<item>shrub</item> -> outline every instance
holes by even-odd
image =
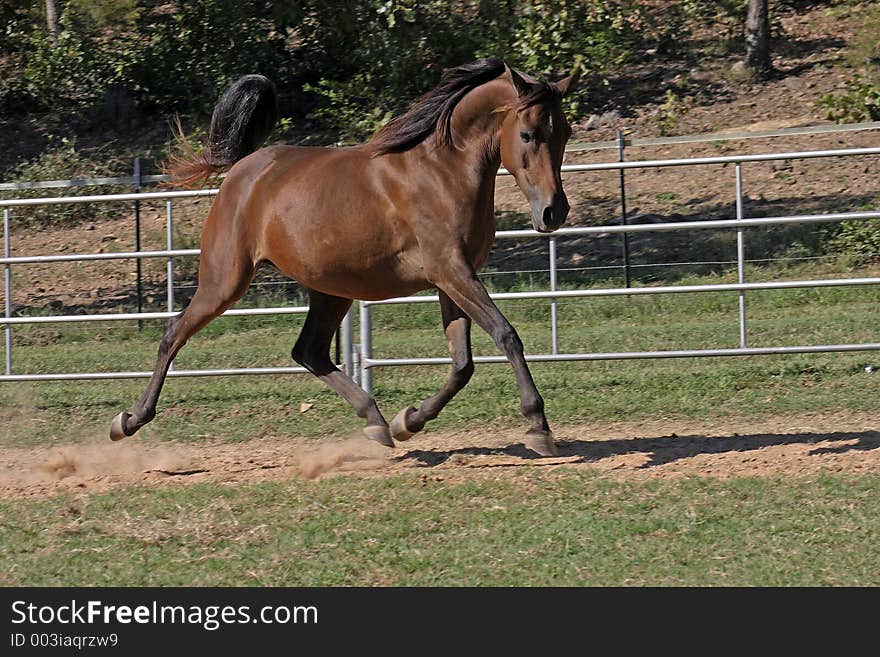
[[[880,220],[858,220],[842,222],[827,243],[827,247],[830,252],[843,256],[851,266],[858,266],[872,262],[880,261]]]
[[[826,94],[820,100],[820,104],[826,108],[827,118],[839,122],[855,122],[880,120],[880,58],[880,42],[877,37],[880,27],[880,8],[875,7],[865,12],[858,32],[854,37],[846,58],[849,65],[855,69],[855,73],[845,86],[844,91],[838,94]]]
[[[873,121],[880,120],[880,83],[870,77],[864,77],[857,73],[846,85],[845,91],[839,94],[824,94],[820,100],[820,104],[827,109],[826,114],[828,119],[841,123],[850,122]]]

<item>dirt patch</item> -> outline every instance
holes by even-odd
[[[880,434],[873,414],[843,414],[775,417],[756,420],[714,420],[705,422],[664,420],[596,425],[573,425],[557,428],[560,457],[540,459],[523,448],[521,431],[492,429],[424,433],[390,451],[363,438],[331,437],[305,445],[293,438],[268,437],[237,443],[143,445],[135,439],[118,444],[71,445],[52,449],[26,448],[0,448],[0,494],[7,498],[42,497],[68,492],[98,492],[129,485],[185,485],[198,482],[237,483],[318,478],[356,474],[363,476],[388,476],[417,471],[443,476],[467,477],[490,471],[515,476],[532,467],[588,469],[600,475],[622,479],[668,478],[698,476],[714,478],[784,476],[837,472],[856,474],[880,474]]]

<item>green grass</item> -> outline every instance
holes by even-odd
[[[0,585],[491,585],[878,586],[876,537],[880,534],[880,502],[877,476],[718,480],[694,479],[623,483],[572,470],[525,469],[517,478],[471,478],[461,483],[408,475],[385,479],[344,477],[316,482],[263,483],[237,487],[201,484],[178,488],[131,488],[107,494],[0,503]]]
[[[868,411],[879,409],[880,375],[864,371],[866,366],[878,364],[876,352],[670,360],[610,361],[531,365],[552,424],[658,417],[680,418],[741,417],[846,409]],[[144,438],[199,440],[207,436],[240,441],[265,434],[312,437],[356,431],[362,423],[344,401],[309,375],[169,379],[161,397],[158,418],[143,431]],[[561,352],[691,349],[738,346],[737,295],[728,292],[564,300],[559,302]],[[109,419],[137,399],[145,386],[145,380],[18,383],[0,384],[0,446],[88,440],[105,434]],[[880,290],[869,286],[804,290],[757,291],[746,294],[750,346],[878,342],[877,308],[880,304]],[[99,325],[15,327],[14,336],[14,372],[152,370],[160,334],[160,323],[149,323],[144,331],[110,322]],[[303,321],[303,316],[218,319],[190,341],[176,360],[179,368],[290,365],[289,350]],[[479,365],[473,380],[431,426],[438,428],[522,425],[515,382],[508,365]],[[446,356],[446,348],[436,304],[374,308],[374,355],[378,357]],[[381,408],[389,414],[432,395],[445,381],[447,366],[385,368],[374,371],[374,391]],[[499,304],[522,336],[528,353],[550,352],[549,309],[548,301],[509,301]],[[748,279],[821,276],[822,272],[754,270]],[[484,355],[498,353],[487,335],[474,328],[474,353]],[[730,280],[730,275],[684,278],[683,285]],[[302,401],[314,404],[308,413],[297,412]]]

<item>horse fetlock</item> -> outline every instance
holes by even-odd
[[[131,412],[123,412],[119,414],[111,421],[110,434],[111,439],[115,441],[134,435],[141,427],[153,420],[156,414],[155,409],[142,409],[135,405]]]
[[[392,421],[390,427],[391,433],[394,439],[401,442],[409,439],[424,428],[425,421],[420,422],[412,420],[412,415],[418,411],[415,407],[410,406],[399,411]]]
[[[544,401],[540,394],[536,394],[521,401],[521,411],[524,416],[528,418],[539,416],[543,417],[545,408]]]
[[[133,434],[138,429],[151,421],[155,418],[156,412],[155,408],[145,408],[135,405],[132,409],[127,422],[127,426]]]

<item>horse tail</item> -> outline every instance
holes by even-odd
[[[214,107],[207,141],[201,152],[196,152],[185,138],[178,118],[171,129],[176,133],[178,152],[164,167],[170,177],[172,186],[182,186],[205,182],[211,177],[227,170],[238,161],[257,150],[272,132],[279,118],[278,99],[274,84],[267,78],[261,75],[247,75],[240,78],[225,91]]]

